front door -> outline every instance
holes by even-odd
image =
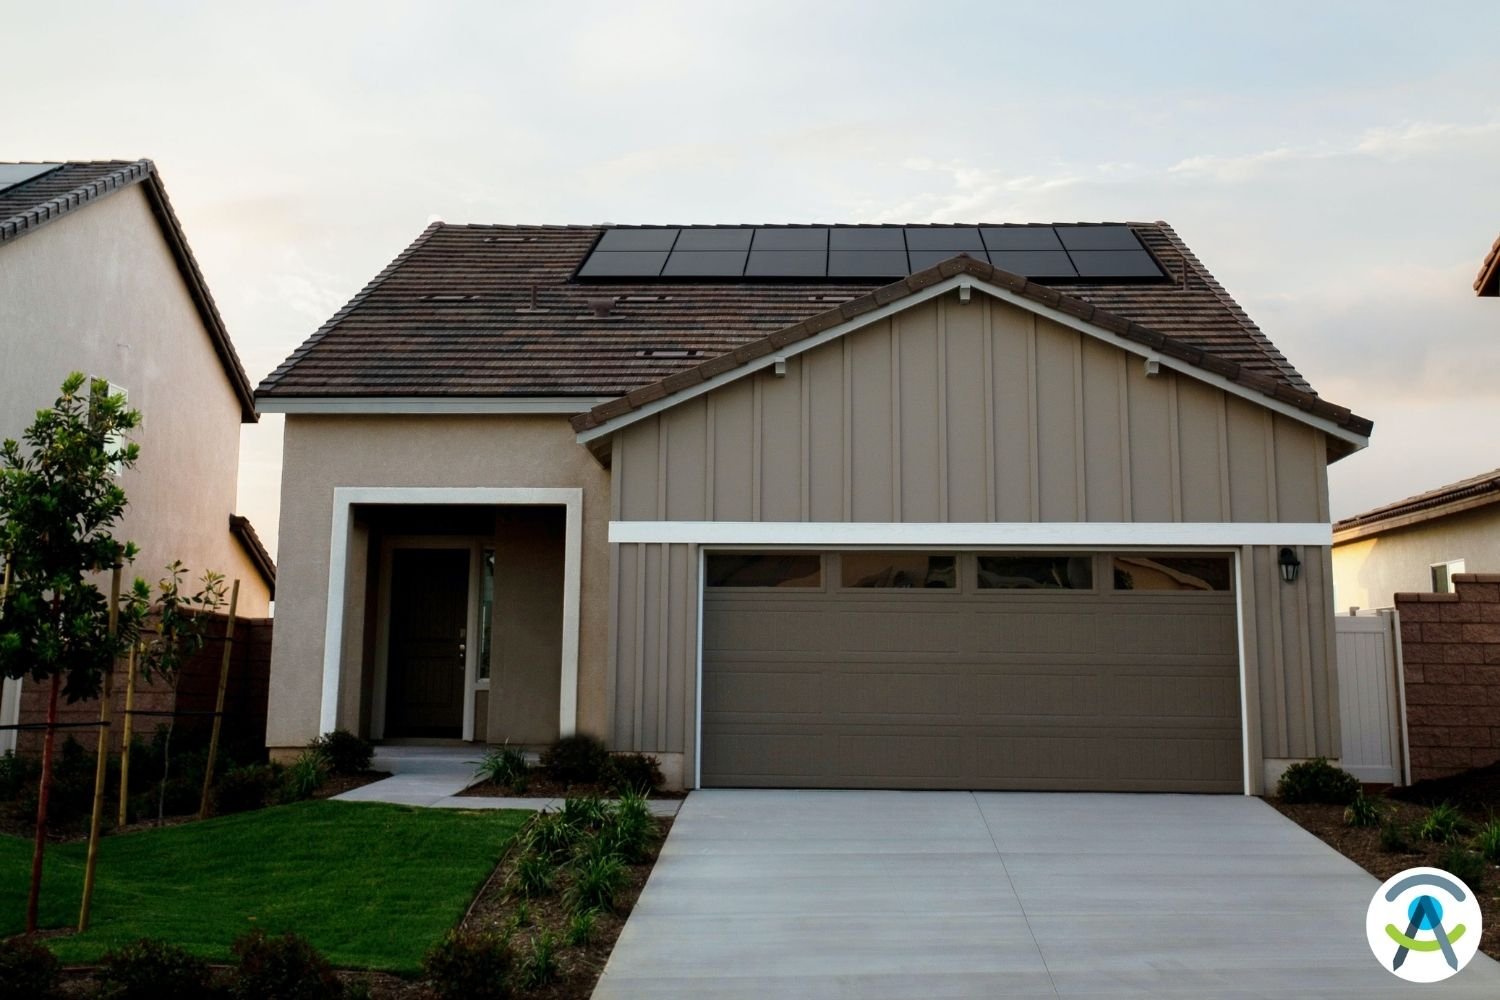
[[[392,552],[385,736],[390,737],[460,738],[462,734],[470,552],[466,549],[396,549]]]

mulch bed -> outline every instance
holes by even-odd
[[[1290,804],[1268,797],[1268,803],[1383,882],[1401,871],[1416,867],[1442,867],[1440,859],[1448,845],[1428,843],[1409,837],[1410,849],[1408,853],[1389,853],[1380,849],[1380,827],[1352,827],[1344,823],[1344,806],[1313,804]],[[1484,887],[1473,886],[1483,917],[1483,933],[1480,940],[1480,950],[1493,958],[1500,959],[1500,869],[1493,869]],[[1427,816],[1428,806],[1381,797],[1380,801],[1386,817],[1398,825],[1408,827]],[[1465,814],[1474,830],[1489,820],[1489,812],[1470,808]]]
[[[539,772],[532,771],[525,791],[518,793],[509,786],[498,785],[485,781],[459,792],[459,796],[482,797],[575,798],[587,797],[616,798],[617,791],[600,783],[576,783],[571,785],[557,781]],[[680,800],[686,797],[686,791],[652,790],[647,798]]]

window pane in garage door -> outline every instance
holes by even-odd
[[[1174,556],[1138,554],[1118,554],[1113,560],[1113,587],[1118,591],[1229,591],[1231,587],[1231,569],[1229,556]]]
[[[798,553],[734,553],[709,555],[706,561],[706,586],[712,587],[818,588],[822,586],[821,555]]]
[[[1093,558],[1089,556],[1049,555],[1044,554],[1012,554],[1008,555],[982,555],[978,557],[978,585],[980,589],[1024,589],[1089,590],[1093,588]]]
[[[956,585],[956,560],[954,556],[912,552],[846,552],[840,554],[842,586],[848,588],[904,588],[953,589]]]

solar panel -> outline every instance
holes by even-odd
[[[723,250],[691,251],[673,250],[661,274],[667,277],[737,277],[744,273],[748,252],[744,250]]]
[[[985,248],[977,228],[969,227],[908,227],[905,231],[908,249],[912,251],[968,251],[971,255],[982,259]]]
[[[0,163],[0,191],[22,184],[58,169],[63,164],[57,163]]]
[[[578,279],[599,281],[633,279],[683,280],[841,281],[872,284],[897,279],[963,254],[1027,278],[1055,283],[1166,280],[1166,274],[1132,228],[1125,224],[1077,224],[1059,225],[929,226],[758,226],[613,227],[606,229],[577,273]]]

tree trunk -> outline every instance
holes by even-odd
[[[33,861],[27,911],[27,934],[34,934],[38,928],[39,902],[47,824],[47,816],[52,774],[52,765],[61,678],[60,673],[54,672],[51,678],[48,708],[39,790]]]

